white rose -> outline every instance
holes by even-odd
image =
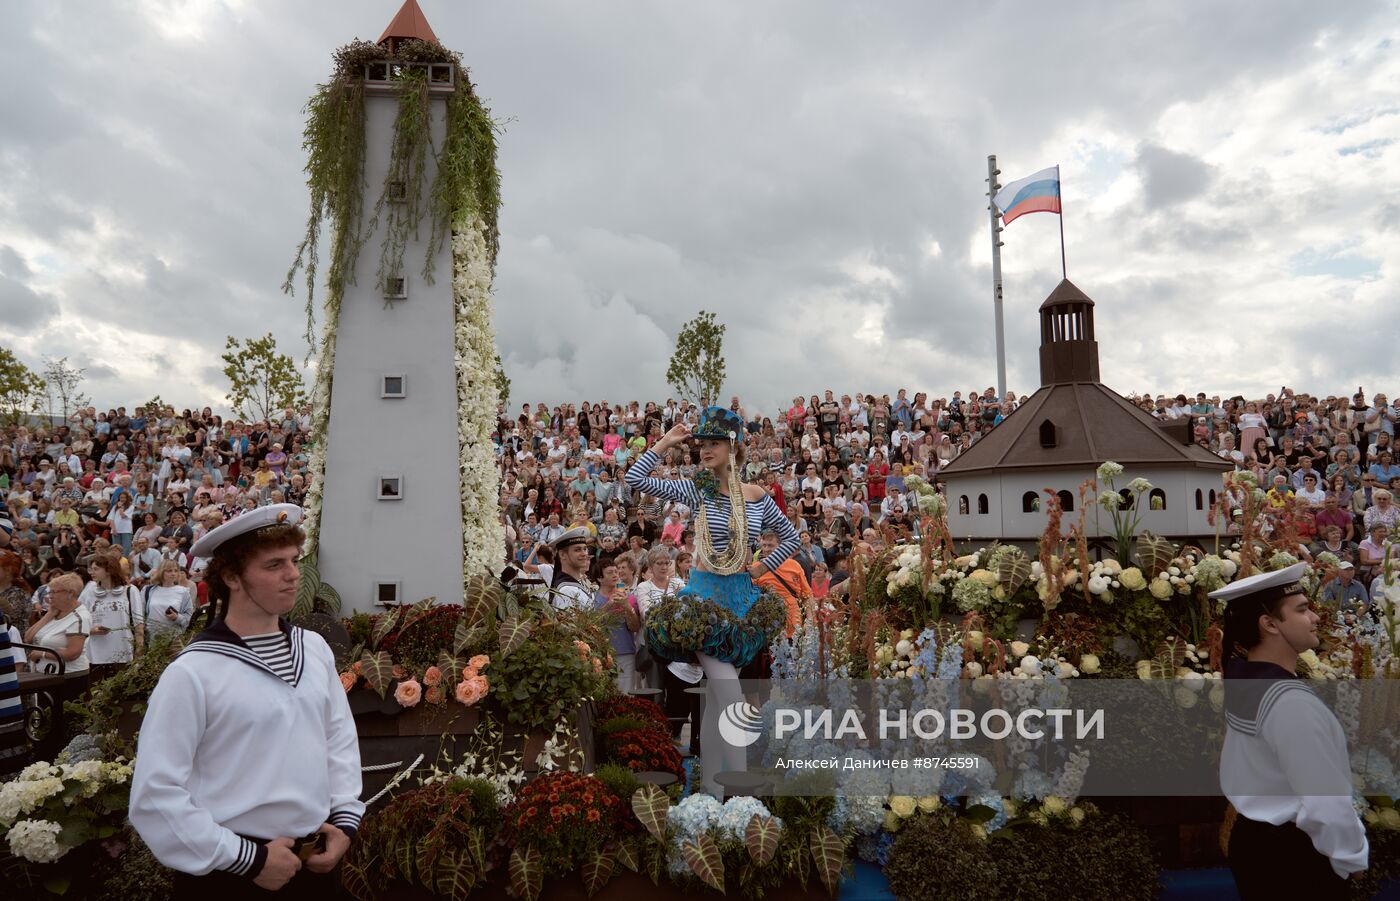
[[[909,657],[913,650],[913,646],[911,642],[907,640],[902,639],[895,645],[895,650],[898,655],[902,657]]]
[[[975,648],[980,648],[983,646],[985,637],[983,632],[979,630],[972,630],[967,633],[967,638],[970,644]]]
[[[1026,656],[1029,652],[1029,645],[1026,641],[1016,640],[1011,642],[1010,647],[1013,656],[1018,658]]]
[[[1022,672],[1029,676],[1036,676],[1041,674],[1041,664],[1038,658],[1031,655],[1027,655],[1022,659],[1018,669]]]
[[[1087,582],[1087,588],[1091,594],[1100,595],[1106,593],[1109,587],[1109,581],[1100,575],[1092,575]]]
[[[1097,674],[1100,670],[1100,660],[1095,654],[1084,654],[1081,658],[1079,666],[1080,672],[1088,675]]]
[[[969,677],[976,678],[983,674],[983,669],[982,664],[976,661],[971,661],[965,665],[965,669]]]

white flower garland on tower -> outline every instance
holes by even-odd
[[[458,428],[464,577],[484,572],[494,575],[500,569],[505,555],[505,534],[498,516],[499,477],[491,434],[496,420],[498,393],[495,376],[495,340],[490,301],[492,270],[483,221],[472,214],[458,221],[452,235],[455,355],[458,407]]]
[[[312,419],[310,433],[312,448],[308,463],[309,479],[303,506],[305,514],[302,527],[307,537],[303,554],[310,555],[316,553],[319,536],[319,522],[323,496],[327,442],[337,335],[341,298],[340,293],[327,289],[323,312],[324,329],[317,361],[317,374],[312,395]]]

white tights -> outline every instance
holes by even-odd
[[[723,801],[724,790],[714,777],[721,772],[744,771],[747,765],[745,749],[732,747],[720,736],[718,724],[719,717],[723,709],[733,703],[744,699],[737,670],[733,665],[703,654],[696,655],[708,681],[708,691],[705,695],[701,731],[701,759],[704,791]]]

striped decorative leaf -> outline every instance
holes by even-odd
[[[653,837],[660,843],[665,843],[666,816],[670,806],[670,799],[660,787],[648,784],[638,788],[632,797],[632,808],[636,817]]]
[[[532,848],[516,847],[512,852],[509,859],[509,870],[512,889],[516,897],[524,901],[536,901],[541,889],[542,881],[542,870],[539,850]]]
[[[437,896],[449,898],[453,901],[465,901],[477,883],[476,873],[465,853],[458,853],[446,848],[438,861],[435,873],[435,888]]]
[[[779,825],[771,818],[755,814],[748,823],[745,832],[745,843],[750,856],[758,865],[765,865],[772,859],[777,850],[780,834]]]
[[[337,616],[341,613],[343,605],[341,597],[335,588],[328,583],[322,581],[315,596],[315,609]]]
[[[499,620],[505,620],[519,617],[520,607],[519,602],[513,594],[506,593],[502,595],[497,606],[497,616]]]
[[[380,651],[374,654],[366,652],[360,661],[363,676],[371,689],[377,692],[382,699],[385,695],[387,690],[394,680],[392,675],[393,663],[387,652]]]
[[[400,607],[396,607],[381,614],[375,626],[371,636],[371,647],[377,648],[386,636],[396,629],[403,616],[404,610]]]
[[[314,612],[315,602],[322,585],[317,568],[315,554],[305,555],[299,562],[300,578],[295,602],[291,615],[292,620],[299,621]]]
[[[841,839],[822,823],[810,836],[809,842],[816,871],[827,891],[835,898],[841,879],[841,872],[845,862],[845,847]]]
[[[436,601],[436,597],[429,597],[418,602],[408,609],[400,629],[405,630],[431,613]]]
[[[632,839],[628,839],[620,842],[617,847],[616,852],[617,861],[633,872],[639,872],[639,867],[640,863],[636,846]]]
[[[436,665],[442,672],[445,680],[455,680],[460,673],[464,665],[458,657],[450,655],[445,651],[441,651]]]
[[[453,648],[456,655],[462,655],[474,643],[479,639],[484,631],[477,625],[469,625],[468,619],[465,615],[457,624],[454,634]]]
[[[1018,548],[1013,547],[1009,550],[1004,552],[998,563],[998,571],[996,575],[1005,588],[1005,592],[1008,597],[1013,594],[1031,577],[1031,562],[1028,556]]]
[[[463,621],[472,626],[483,624],[488,612],[497,607],[505,593],[500,581],[485,574],[474,574],[466,583],[463,602],[464,612]]]
[[[529,636],[532,626],[530,620],[521,620],[512,618],[503,621],[500,625],[499,637],[502,657],[508,657],[514,650],[522,645]]]
[[[1135,550],[1143,572],[1147,579],[1152,579],[1169,568],[1176,555],[1176,545],[1169,541],[1159,537],[1149,531],[1145,531],[1135,540]]]
[[[587,894],[590,898],[605,886],[613,874],[615,863],[615,847],[611,843],[595,852],[582,864],[581,873]]]
[[[694,841],[683,841],[682,846],[683,856],[692,873],[703,882],[721,893],[725,893],[723,862],[718,848],[708,833],[700,833]]]
[[[373,901],[376,895],[367,880],[364,868],[347,856],[342,865],[341,870],[342,885],[348,893],[358,901]]]

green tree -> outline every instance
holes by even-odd
[[[701,310],[697,317],[684,325],[677,338],[676,349],[671,358],[667,372],[667,381],[680,396],[698,403],[703,398],[709,398],[712,402],[719,397],[725,378],[725,363],[722,346],[725,326],[716,322],[715,314]]]
[[[18,425],[38,409],[45,396],[45,381],[32,371],[7,348],[0,346],[0,417],[6,425]]]
[[[510,393],[511,381],[505,372],[499,351],[497,351],[495,357],[495,379],[498,390],[500,404],[503,408],[508,404]]]
[[[223,372],[230,382],[231,391],[226,395],[237,416],[249,421],[271,419],[275,413],[288,407],[297,407],[305,402],[305,392],[301,374],[291,356],[277,352],[275,339],[270,332],[261,338],[249,338],[242,344],[232,336],[227,337]]]
[[[89,405],[91,399],[80,391],[80,387],[84,378],[85,368],[71,367],[66,356],[56,359],[46,359],[43,374],[47,404],[47,413],[51,420],[61,416],[61,422],[66,423],[71,414]]]

